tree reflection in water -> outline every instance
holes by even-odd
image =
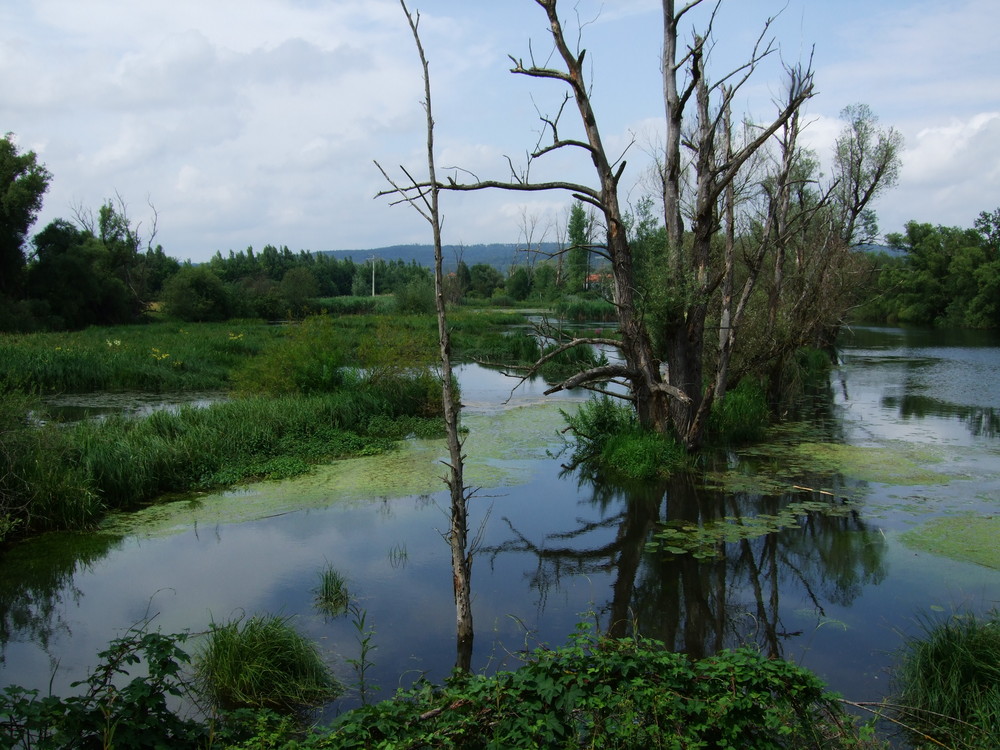
[[[566,531],[545,535],[541,542],[534,542],[506,519],[512,538],[482,551],[486,555],[529,554],[536,560],[528,576],[530,588],[538,593],[538,606],[543,610],[549,595],[569,577],[603,574],[613,577],[610,600],[595,603],[601,626],[610,636],[620,637],[638,631],[699,659],[725,648],[752,644],[771,657],[782,657],[784,643],[804,633],[787,629],[782,622],[781,598],[784,593],[807,598],[820,621],[828,604],[849,605],[867,585],[879,584],[886,575],[884,536],[867,525],[856,511],[827,515],[820,511],[802,512],[794,526],[729,542],[715,541],[714,555],[699,559],[690,553],[672,554],[651,547],[654,533],[668,525],[707,525],[727,519],[736,525],[761,515],[775,515],[803,497],[801,492],[772,495],[727,492],[705,488],[694,473],[684,473],[658,483],[629,488],[580,480],[580,507],[597,513],[581,513]],[[840,504],[839,498],[812,493],[832,504]]]

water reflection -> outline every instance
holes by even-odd
[[[7,551],[3,560],[3,574],[0,578],[0,664],[4,663],[7,643],[14,641],[35,643],[43,652],[48,653],[50,645],[57,636],[71,634],[69,611],[78,604],[83,593],[76,584],[76,575],[92,566],[120,546],[120,539],[111,535],[91,534],[51,533],[37,539],[30,546],[18,545]],[[54,656],[49,661],[58,661]]]
[[[900,417],[904,419],[923,419],[930,416],[937,417],[956,418],[965,424],[973,437],[996,438],[1000,432],[1000,414],[993,407],[981,407],[950,403],[940,399],[913,392],[908,392],[901,396],[889,395],[883,397],[882,404],[884,408],[897,410]]]
[[[607,575],[612,579],[610,598],[595,605],[605,631],[617,637],[635,632],[661,640],[698,658],[728,647],[753,644],[772,657],[784,656],[784,643],[803,634],[802,629],[790,629],[783,623],[782,592],[793,591],[803,594],[819,619],[825,617],[828,605],[849,606],[866,586],[881,584],[887,573],[884,535],[869,526],[856,511],[831,515],[816,511],[802,513],[797,526],[729,542],[716,541],[714,555],[701,560],[688,553],[673,555],[650,547],[654,532],[667,526],[688,525],[707,526],[725,519],[737,525],[767,515],[776,516],[791,503],[802,499],[801,494],[773,496],[708,490],[692,472],[652,485],[631,488],[581,481],[579,511],[572,524],[532,541],[532,532],[504,517],[511,534],[507,540],[486,550],[492,558],[512,554],[528,555],[536,561],[525,577],[541,609],[565,580],[583,576]]]

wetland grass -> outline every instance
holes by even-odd
[[[316,608],[328,616],[335,617],[346,612],[350,599],[346,577],[333,566],[329,564],[319,572],[319,584],[314,591]]]
[[[183,325],[166,322],[144,325],[92,328],[74,332],[0,336],[0,392],[19,390],[42,393],[74,393],[98,391],[176,391],[221,389],[227,387],[230,371],[262,350],[266,341],[281,335],[281,330],[256,321],[231,321],[227,323]]]
[[[955,748],[975,748],[1000,747],[1000,612],[995,611],[985,618],[969,614],[955,615],[943,622],[923,621],[923,633],[908,638],[903,647],[896,678],[898,694],[895,700],[903,722]],[[915,747],[930,747],[917,738]]]
[[[343,691],[325,664],[314,643],[303,636],[291,625],[290,618],[273,615],[260,615],[213,626],[196,660],[195,674],[201,689],[217,707],[225,709],[250,708],[266,708],[292,714],[320,705],[333,699]]]

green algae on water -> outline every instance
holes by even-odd
[[[932,519],[918,527],[905,532],[900,537],[904,544],[914,549],[927,552],[960,561],[970,562],[1000,571],[1000,516],[959,515]]]
[[[159,536],[182,532],[197,525],[230,524],[256,520],[310,508],[321,508],[336,504],[358,506],[381,500],[433,494],[445,489],[444,481],[447,447],[443,439],[414,439],[404,441],[398,450],[374,456],[349,458],[318,466],[307,474],[284,480],[261,482],[219,493],[206,493],[149,506],[141,510],[109,516],[101,527],[114,533]],[[530,479],[531,460],[545,456],[548,449],[558,441],[557,432],[563,421],[557,404],[535,404],[529,407],[515,407],[497,413],[463,416],[463,424],[468,430],[466,441],[465,484],[470,487],[510,487]]]

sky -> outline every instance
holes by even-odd
[[[217,252],[287,245],[292,251],[358,249],[431,241],[429,225],[411,208],[374,196],[388,186],[375,161],[402,180],[401,167],[426,175],[423,87],[414,43],[398,0],[4,0],[0,7],[0,133],[12,132],[21,151],[34,151],[53,176],[34,230],[120,197],[131,220],[147,233],[172,257],[201,263]],[[781,66],[813,60],[817,94],[807,105],[806,143],[828,161],[845,106],[862,102],[905,139],[899,184],[875,204],[882,232],[900,232],[908,220],[968,228],[980,212],[1000,205],[1000,2],[988,0],[724,0],[716,18],[709,74],[719,77],[746,60],[768,17],[776,50],[741,90],[736,113],[759,122],[772,117],[782,89]],[[421,40],[430,63],[437,164],[485,179],[508,179],[511,164],[522,170],[541,130],[539,115],[554,114],[564,92],[559,83],[512,75],[510,56],[549,64],[551,44],[544,12],[531,0],[407,0],[420,17]],[[589,84],[607,150],[628,161],[621,185],[631,203],[649,191],[649,169],[664,121],[659,62],[662,40],[661,3],[656,0],[561,0],[562,17],[573,44],[587,49]],[[563,193],[444,193],[444,242],[452,244],[554,240],[564,229],[571,197]],[[531,164],[531,177],[593,183],[593,170],[583,153],[562,153]],[[705,23],[705,12],[685,16],[683,42]],[[560,135],[580,132],[568,111]]]

